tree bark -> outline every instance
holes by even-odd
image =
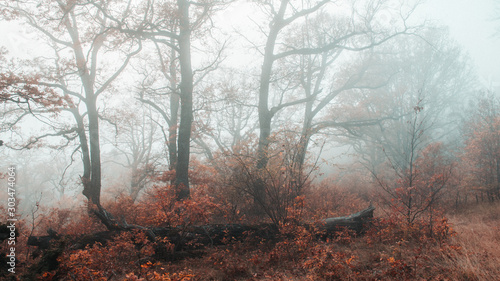
[[[179,103],[179,95],[175,93],[172,93],[170,99],[170,109],[171,117],[168,132],[168,144],[167,142],[169,157],[169,171],[175,170],[177,163],[177,135]]]
[[[169,156],[169,170],[172,171],[176,169],[177,161],[177,139],[178,121],[180,98],[179,94],[176,89],[178,85],[177,75],[176,56],[177,56],[176,51],[172,49],[170,54],[169,73],[168,75],[164,75],[168,78],[172,92],[170,96],[170,122],[166,120],[169,126],[168,131],[168,137],[167,144]],[[175,40],[171,37],[171,44],[175,46]],[[160,57],[162,55],[159,53]]]
[[[186,0],[178,0],[177,3],[180,17],[179,22],[179,60],[181,72],[180,93],[180,99],[181,105],[178,141],[178,155],[176,169],[176,178],[175,183],[177,191],[177,199],[180,200],[190,197],[189,180],[188,175],[190,151],[191,131],[193,116],[192,107],[193,109],[193,73],[191,63],[191,41],[190,43],[191,30],[189,16],[189,2]]]
[[[87,103],[88,108],[89,128],[90,157],[91,163],[91,178],[89,194],[89,200],[94,204],[100,208],[101,180],[101,166],[100,151],[99,128],[99,118],[95,102],[95,98],[91,98],[92,101]]]
[[[323,225],[320,227],[329,232],[336,231],[345,228],[355,231],[359,233],[366,229],[368,223],[373,216],[375,208],[370,203],[369,207],[356,213],[343,217],[328,218],[323,220]]]
[[[271,132],[271,123],[273,115],[269,108],[269,95],[270,83],[274,59],[274,51],[278,35],[281,29],[283,28],[282,23],[286,8],[288,4],[288,0],[282,0],[278,14],[273,19],[267,39],[264,54],[264,59],[261,70],[259,90],[258,115],[259,121],[259,140],[257,152],[257,169],[262,169],[267,165],[268,159],[267,152],[269,145],[269,139]]]

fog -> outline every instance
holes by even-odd
[[[266,170],[270,175],[283,170],[283,184],[316,184],[324,180],[339,182],[357,172],[372,180],[390,170],[396,178],[412,167],[423,152],[438,144],[446,147],[446,153],[458,158],[467,142],[465,128],[474,113],[473,106],[481,97],[498,94],[500,85],[499,7],[495,1],[428,1],[415,7],[412,1],[352,1],[296,3],[280,11],[277,0],[261,3],[219,2],[206,11],[197,5],[186,15],[192,22],[184,26],[173,12],[144,9],[145,1],[130,1],[137,10],[124,12],[120,1],[106,8],[93,4],[65,8],[78,10],[71,22],[51,3],[36,4],[2,1],[3,20],[0,26],[4,51],[2,58],[1,141],[2,173],[15,164],[18,172],[18,195],[22,206],[20,216],[26,216],[38,202],[46,211],[52,206],[79,206],[89,200],[97,205],[127,195],[138,201],[155,185],[176,185],[181,200],[213,177],[219,186],[239,189],[241,196],[266,201],[266,177],[254,176]],[[252,188],[238,186],[237,176],[258,178]]]
[[[411,18],[411,22],[420,24],[424,19],[429,26],[443,26],[448,28],[450,33],[450,42],[456,41],[465,54],[472,58],[471,67],[477,69],[480,84],[484,87],[495,91],[500,80],[500,69],[496,66],[500,64],[498,52],[500,42],[495,32],[499,24],[494,19],[498,10],[494,1],[471,2],[467,1],[430,1],[419,6]],[[221,74],[215,74],[223,79],[240,79],[240,77],[227,77],[227,69],[242,77],[244,82],[255,88],[257,84],[251,81],[256,79],[260,63],[258,49],[265,44],[259,25],[266,20],[265,14],[259,14],[259,9],[247,3],[229,5],[213,16],[213,24],[215,28],[212,35],[218,37],[219,43],[225,40],[229,42],[224,54]],[[34,56],[42,56],[52,51],[34,31],[20,25],[20,21],[2,23],[1,28],[4,40],[2,44],[9,52],[7,57],[18,57],[26,60]],[[129,99],[133,102],[127,104],[133,106],[134,94],[132,89],[137,88],[134,72],[129,70],[123,77],[130,77],[121,80],[121,85],[115,85],[115,90],[123,92],[110,95],[99,109],[104,111],[104,107],[123,107],[122,101]],[[45,126],[43,120],[39,123],[34,119],[27,119],[20,128],[15,128],[15,133],[9,132],[9,127],[3,128],[2,137],[6,143],[19,142],[37,134],[37,130]],[[325,140],[329,139],[327,147],[320,157],[331,160],[346,154],[351,155],[352,149],[350,143],[337,143],[327,135],[323,135],[314,141],[320,146],[324,146]],[[203,56],[203,51],[194,49],[193,59],[194,65],[208,65],[213,57]],[[113,133],[106,137],[111,144],[103,143],[103,155],[113,155]],[[15,163],[11,159],[26,157],[3,146],[1,152],[8,156],[10,164]],[[291,116],[284,112],[275,122],[279,123],[286,119],[292,120],[297,116],[292,108]],[[381,19],[390,22],[389,17],[394,16],[390,10],[383,10]],[[105,160],[105,169],[111,174],[119,173],[109,168],[113,166],[112,161]],[[203,142],[211,146],[217,144],[211,142],[215,135],[208,134]],[[348,9],[348,5],[340,4],[331,7],[332,11]],[[58,140],[50,140],[44,147],[57,147]],[[232,138],[231,132],[220,132],[218,137]],[[282,97],[275,95],[274,104],[282,103]],[[113,175],[104,175],[104,179],[114,183]],[[61,153],[54,156],[59,161],[72,162],[60,159]],[[241,101],[251,105],[254,101],[246,99]],[[165,146],[157,146],[158,155]],[[73,163],[72,169],[78,169],[79,164]],[[194,151],[200,153],[204,150],[194,147]],[[343,64],[352,59],[345,56]],[[218,45],[215,41],[209,44],[214,44],[212,50]],[[109,62],[113,63],[113,57],[108,57]],[[247,123],[257,123],[256,119],[252,120]],[[242,88],[233,82],[233,87]],[[210,97],[206,97],[206,102],[210,103]],[[300,117],[293,122],[301,122]],[[336,147],[344,147],[340,152]],[[61,170],[57,173],[62,177]],[[248,92],[254,91],[250,87]],[[8,117],[3,115],[4,121]],[[48,148],[41,148],[42,152]],[[203,158],[207,155],[198,155]],[[243,90],[242,95],[247,95]],[[158,124],[159,119],[154,119]]]
[[[500,80],[500,71],[497,66],[500,62],[499,50],[500,46],[499,27],[498,20],[500,13],[500,9],[498,1],[493,0],[477,1],[473,2],[464,0],[456,1],[439,0],[437,1],[427,1],[424,5],[422,13],[448,27],[453,37],[473,59],[483,83],[487,87],[498,91]]]
[[[495,212],[489,206],[500,200],[500,7],[498,1],[326,0],[189,1],[95,0],[22,1],[0,0],[0,186],[0,211],[5,212],[0,224],[1,247],[10,253],[0,257],[1,267],[7,265],[9,274],[19,269],[23,280],[47,279],[56,280],[193,280],[265,280],[276,277],[280,280],[438,280],[448,273],[450,280],[497,280],[498,262],[487,263],[482,255],[474,265],[482,270],[464,269],[458,259],[480,254],[500,260],[500,254],[477,242],[468,254],[464,232],[455,237],[448,219],[468,218],[464,208],[482,206],[481,212]],[[480,222],[498,221],[498,212]],[[494,246],[496,237],[486,239]]]

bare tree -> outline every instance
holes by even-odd
[[[354,2],[351,7],[351,13],[344,17],[328,9],[329,0],[317,1],[298,1],[282,0],[282,1],[258,3],[267,16],[266,21],[267,25],[258,26],[266,38],[264,50],[259,50],[263,57],[259,80],[258,114],[259,126],[259,140],[256,159],[256,169],[260,170],[265,168],[269,160],[269,150],[272,125],[278,114],[288,108],[294,108],[298,105],[306,104],[306,114],[300,144],[302,151],[299,156],[295,158],[300,170],[303,164],[303,160],[311,135],[312,120],[338,93],[355,86],[363,76],[363,71],[349,75],[347,80],[340,83],[322,98],[318,96],[324,91],[320,86],[327,67],[333,63],[338,55],[344,51],[354,53],[346,58],[351,58],[357,53],[372,49],[400,35],[414,32],[416,28],[410,27],[407,23],[416,6],[396,9],[398,13],[394,16],[394,24],[388,26],[381,23],[379,13],[390,9],[383,1]],[[297,80],[289,79],[295,75],[292,71],[282,70],[280,66],[285,65],[285,61],[300,61],[306,57],[314,61],[313,56],[318,56],[319,70],[315,70],[318,77],[314,77],[318,82],[302,77]],[[265,202],[264,194],[265,186],[264,181],[256,181],[254,194],[256,202]],[[342,126],[335,121],[322,123],[319,127]],[[305,95],[297,97],[298,88],[305,86]],[[290,40],[290,35],[295,30],[300,30],[300,35]],[[303,71],[295,67],[294,71]],[[341,3],[347,6],[351,3]]]
[[[63,136],[69,140],[78,139],[78,148],[82,154],[83,172],[81,178],[83,185],[83,193],[89,200],[90,206],[94,206],[108,228],[113,228],[113,222],[101,205],[100,199],[101,189],[101,161],[99,127],[99,104],[98,100],[125,69],[132,57],[140,51],[141,45],[139,41],[127,39],[114,32],[109,28],[108,21],[100,9],[96,9],[92,1],[83,3],[59,0],[50,2],[32,3],[21,1],[2,1],[0,5],[5,10],[4,17],[8,19],[19,19],[45,39],[54,52],[54,57],[48,59],[40,58],[37,62],[46,62],[45,75],[37,81],[38,85],[49,87],[58,92],[62,96],[70,98],[71,102],[64,110],[70,112],[76,122],[70,127],[45,136]],[[102,63],[106,61],[104,52],[112,52],[116,56],[120,58],[121,62],[113,67],[102,68]],[[30,141],[30,145],[43,138],[37,137]],[[100,1],[95,1],[105,5],[111,4]]]
[[[375,1],[367,3],[364,7],[354,5],[350,21],[338,21],[348,25],[348,28],[339,34],[332,34],[329,27],[319,29],[319,32],[325,32],[324,36],[325,40],[318,40],[308,45],[278,39],[285,34],[286,29],[298,27],[294,23],[306,20],[310,16],[318,13],[323,7],[326,11],[326,6],[330,1],[326,0],[320,1],[311,1],[296,3],[288,0],[284,0],[277,3],[265,2],[262,6],[269,16],[269,30],[265,31],[266,43],[263,52],[263,61],[259,83],[259,101],[258,105],[260,133],[257,160],[257,168],[265,167],[268,159],[266,152],[269,142],[269,137],[271,133],[271,125],[273,117],[282,109],[306,102],[314,98],[319,92],[312,93],[310,97],[286,101],[281,97],[276,105],[270,106],[271,83],[273,85],[273,76],[275,64],[281,60],[291,57],[320,54],[334,50],[363,51],[383,43],[401,34],[409,33],[410,29],[406,23],[412,13],[414,8],[410,8],[407,12],[399,14],[400,20],[399,25],[394,25],[386,30],[379,24],[376,14],[385,8],[382,1]],[[288,89],[282,87],[285,91],[278,90],[278,94],[285,94]],[[262,31],[266,29],[261,27]]]
[[[412,157],[410,155],[413,150],[420,151],[429,144],[437,141],[446,142],[452,146],[459,137],[458,127],[463,119],[463,107],[466,103],[467,97],[475,83],[474,76],[467,62],[467,58],[462,55],[460,49],[451,43],[445,32],[435,29],[430,29],[420,37],[407,38],[406,40],[396,40],[390,48],[382,48],[381,52],[387,54],[379,57],[379,61],[384,63],[395,73],[387,84],[377,89],[352,91],[349,98],[343,100],[352,109],[350,114],[356,114],[367,119],[377,116],[391,116],[395,118],[385,119],[370,127],[356,128],[339,132],[350,142],[354,144],[354,148],[364,158],[363,162],[373,171],[389,157],[394,164],[402,170],[407,170]],[[418,142],[412,145],[412,140],[416,133],[414,129],[422,133]],[[415,119],[415,108],[420,108],[417,121]],[[408,130],[408,124],[414,124],[415,128]]]
[[[149,63],[151,58],[147,58],[144,68],[140,70],[140,74],[144,76],[144,79],[139,87],[139,93],[138,100],[143,103],[151,107],[159,113],[166,125],[166,129],[161,124],[160,127],[164,136],[164,140],[167,145],[168,154],[169,170],[172,171],[176,169],[177,161],[177,132],[179,124],[179,112],[180,100],[178,74],[179,71],[177,53],[173,48],[166,46],[166,51],[160,43],[154,42],[155,52],[159,65]],[[159,71],[160,75],[153,75]],[[164,85],[166,80],[167,86]],[[171,43],[174,43],[171,38]]]
[[[130,2],[124,10],[116,12],[99,4],[95,4],[103,13],[105,17],[111,21],[115,29],[125,34],[141,39],[147,39],[153,42],[166,45],[173,50],[175,59],[178,63],[180,79],[174,90],[179,94],[180,107],[180,115],[177,138],[177,149],[175,183],[179,200],[189,197],[190,193],[188,176],[192,125],[193,121],[193,92],[196,82],[192,62],[192,41],[194,32],[204,33],[203,26],[209,21],[212,14],[222,3],[218,2],[195,2],[184,0],[173,1],[170,6],[150,1],[146,3],[139,3],[137,7]],[[212,62],[198,71],[206,73],[215,67],[220,57],[220,51]],[[119,17],[124,14],[129,15],[122,21]],[[132,13],[133,10],[141,11],[141,13]],[[177,116],[174,111],[170,117]],[[178,81],[169,81],[172,87],[172,82],[176,83]],[[203,78],[203,73],[197,79]],[[170,75],[171,80],[175,76]]]
[[[151,109],[142,106],[133,112],[129,110],[120,110],[114,114],[113,119],[121,121],[117,124],[118,130],[114,138],[114,140],[110,141],[119,153],[118,155],[114,154],[114,157],[121,155],[125,158],[123,162],[118,159],[112,161],[128,169],[128,193],[134,203],[138,197],[140,192],[145,189],[154,176],[159,164],[160,155],[155,148],[162,147],[158,141],[162,139],[158,137],[158,126],[154,116],[151,116]],[[136,107],[132,105],[131,108]]]
[[[257,127],[255,123],[256,114],[254,102],[256,98],[252,91],[247,90],[252,87],[249,82],[241,75],[237,74],[237,70],[230,68],[226,70],[221,68],[223,73],[230,73],[222,77],[218,76],[214,78],[216,84],[207,86],[208,90],[203,93],[199,100],[202,104],[201,109],[195,120],[195,129],[193,139],[201,151],[209,161],[213,161],[215,153],[222,157],[230,155],[242,153],[242,147],[252,141]]]

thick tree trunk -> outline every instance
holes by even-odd
[[[259,141],[257,151],[256,168],[259,172],[266,167],[269,160],[268,156],[269,140],[271,133],[271,126],[273,114],[269,108],[269,96],[270,84],[274,59],[274,51],[278,34],[282,27],[282,22],[286,8],[288,4],[288,0],[282,0],[279,11],[271,23],[270,30],[268,35],[264,52],[264,58],[261,70],[259,90],[258,112],[259,130]],[[255,210],[259,210],[266,203],[265,184],[264,179],[258,178],[255,183],[253,189],[254,204]]]
[[[373,218],[373,214],[375,209],[371,204],[369,207],[359,212],[343,217],[337,217],[324,219],[323,222],[324,224],[320,227],[328,232],[340,230],[344,228],[355,231],[359,233],[363,232],[366,228],[371,218]]]
[[[88,198],[91,202],[97,206],[100,206],[101,182],[101,166],[100,151],[99,128],[99,118],[98,113],[96,107],[95,100],[86,103],[88,107],[89,130],[90,156],[91,164],[91,178],[89,194]]]
[[[100,207],[101,175],[100,145],[99,142],[99,119],[96,102],[97,96],[94,88],[95,84],[95,72],[94,65],[95,61],[90,61],[91,65],[89,68],[87,59],[82,48],[82,42],[80,41],[77,23],[72,13],[68,13],[69,17],[65,17],[64,24],[73,43],[72,49],[75,56],[75,61],[83,88],[85,93],[85,97],[84,102],[87,110],[89,131],[88,144],[81,142],[82,153],[84,149],[89,149],[90,167],[90,176],[87,168],[82,178],[84,187],[83,193],[88,199],[90,203]],[[102,41],[96,41],[91,55],[93,59],[96,57],[99,50],[103,43]],[[84,169],[86,169],[88,164],[84,158]],[[80,133],[80,142],[84,139],[82,133]]]
[[[81,177],[83,188],[82,194],[88,198],[90,195],[91,167],[90,152],[88,144],[87,137],[83,120],[83,117],[79,113],[77,108],[73,108],[71,111],[74,117],[77,124],[77,132],[79,139],[82,156],[83,170],[83,174]]]
[[[294,164],[295,164],[296,169],[299,173],[303,172],[308,146],[311,138],[310,127],[305,127],[310,125],[304,125],[299,142],[297,149],[297,155],[295,159],[296,160]]]
[[[190,151],[191,131],[193,116],[192,108],[193,106],[193,73],[191,63],[191,45],[190,43],[191,29],[189,18],[189,2],[186,0],[178,0],[179,20],[179,60],[181,72],[180,92],[180,99],[181,105],[179,130],[178,139],[178,155],[176,169],[176,178],[175,183],[177,190],[177,199],[180,200],[190,197],[189,181],[188,176]]]

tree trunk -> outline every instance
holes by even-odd
[[[89,127],[90,158],[91,162],[91,178],[89,194],[88,198],[91,202],[97,206],[100,206],[101,180],[101,165],[100,152],[99,129],[99,118],[95,102],[95,97],[89,102],[87,102],[88,111]]]
[[[297,155],[296,159],[294,163],[299,173],[302,173],[308,147],[312,135],[311,132],[311,128],[312,120],[308,114],[309,113],[310,115],[309,106],[306,105],[306,116],[299,141]]]
[[[269,145],[269,139],[271,132],[271,124],[273,115],[269,108],[269,91],[273,65],[274,61],[274,50],[279,31],[282,29],[282,23],[285,11],[288,4],[288,0],[282,0],[279,12],[274,18],[271,25],[264,52],[264,60],[262,66],[260,78],[258,110],[259,122],[259,140],[257,154],[257,169],[262,169],[267,165],[268,159],[267,152]]]
[[[188,176],[190,151],[191,129],[193,117],[192,107],[193,97],[193,73],[191,63],[191,46],[190,42],[191,30],[189,18],[189,2],[186,0],[178,0],[179,20],[179,60],[181,72],[180,95],[181,108],[178,141],[178,155],[176,169],[176,178],[175,183],[177,191],[177,199],[180,200],[190,197],[189,181]]]
[[[323,220],[324,226],[320,226],[328,232],[336,231],[345,228],[355,231],[359,233],[364,231],[371,218],[373,218],[373,214],[375,209],[371,204],[369,207],[359,212],[343,217],[328,218]]]
[[[169,171],[175,170],[177,163],[177,135],[179,103],[179,97],[177,93],[172,93],[170,100],[170,105],[171,121],[169,125],[168,134],[168,142],[167,144],[169,156]]]
[[[168,132],[168,139],[169,161],[169,170],[171,171],[176,169],[177,161],[177,137],[178,124],[179,104],[180,100],[179,93],[175,90],[173,90],[170,97],[170,122]],[[175,50],[171,50],[170,58],[169,71],[169,76],[168,76],[171,89],[176,89],[178,85],[177,76],[176,58],[176,54]],[[173,45],[175,44],[174,39],[171,39]]]
[[[274,18],[271,24],[269,34],[267,38],[264,54],[264,58],[261,70],[259,90],[258,112],[259,130],[259,141],[257,151],[256,168],[259,172],[266,167],[269,160],[268,156],[269,140],[271,133],[271,126],[273,115],[269,108],[269,93],[270,83],[274,59],[274,50],[279,32],[282,27],[281,25],[288,2],[287,0],[281,0],[280,9],[278,13]],[[259,177],[255,182],[253,192],[255,209],[259,210],[266,200],[265,189],[265,183],[263,179]]]
[[[80,78],[85,94],[84,102],[87,110],[88,117],[89,135],[88,139],[89,143],[88,147],[90,152],[90,183],[86,174],[82,177],[84,188],[82,193],[87,197],[90,203],[100,207],[101,175],[100,145],[99,140],[99,119],[96,102],[97,96],[94,88],[95,82],[95,72],[91,72],[92,68],[87,66],[88,62],[82,48],[82,43],[79,37],[77,22],[74,18],[74,14],[68,13],[74,20],[70,21],[69,17],[65,17],[64,23],[73,43],[73,49],[76,64]],[[102,41],[96,41],[91,55],[94,59],[102,45]],[[86,144],[81,143],[83,149]],[[84,162],[84,166],[89,164]],[[91,64],[95,62],[93,60]]]
[[[91,179],[91,168],[90,151],[88,145],[87,137],[83,120],[83,117],[79,113],[77,108],[73,108],[71,111],[76,121],[77,125],[77,133],[79,138],[81,153],[82,151],[83,174],[81,177],[83,188],[83,192],[82,190],[83,195],[89,198],[91,189],[90,185]]]

